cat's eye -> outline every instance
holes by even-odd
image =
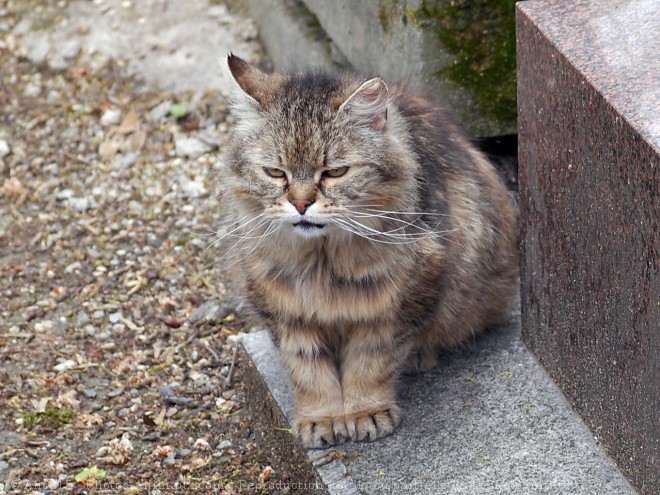
[[[273,178],[284,178],[286,177],[286,173],[282,170],[277,168],[264,167],[263,169],[265,173],[269,176]]]
[[[341,167],[330,169],[325,170],[322,175],[324,177],[336,178],[340,177],[344,175],[348,172],[349,168],[348,166],[343,166],[345,167]]]

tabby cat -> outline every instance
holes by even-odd
[[[517,283],[516,216],[512,199],[494,169],[441,107],[398,86],[389,87],[378,77],[365,80],[346,74],[335,75],[316,70],[289,75],[266,74],[234,55],[227,56],[227,75],[235,90],[230,102],[236,123],[232,144],[224,162],[224,209],[233,219],[223,235],[236,238],[233,249],[246,297],[267,322],[294,387],[296,407],[295,434],[304,448],[323,448],[348,440],[369,441],[393,433],[403,418],[396,400],[397,379],[404,370],[432,368],[439,350],[466,341],[485,328],[502,321]]]

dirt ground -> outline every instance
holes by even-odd
[[[222,256],[211,246],[222,214],[213,177],[232,124],[223,94],[216,90],[180,91],[174,82],[166,92],[135,72],[133,62],[98,50],[93,58],[84,46],[51,58],[54,48],[39,59],[39,46],[21,22],[36,11],[47,11],[49,22],[66,24],[71,2],[28,1],[0,2],[0,494],[93,493],[269,493],[264,482],[287,479],[287,473],[270,468],[271,451],[245,407],[249,399],[241,382],[246,365],[236,353],[237,336],[250,328],[224,288]],[[74,27],[83,38],[91,31],[83,24]],[[94,0],[93,4],[103,11],[103,0]],[[120,8],[131,8],[131,2],[121,2]]]

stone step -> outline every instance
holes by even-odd
[[[241,340],[245,352],[253,364],[247,381],[252,389],[252,407],[261,418],[267,418],[278,437],[272,441],[285,452],[301,479],[290,482],[307,483],[305,491],[323,493],[309,488],[317,475],[330,494],[382,494],[403,493],[452,495],[511,494],[631,495],[637,493],[608,457],[561,393],[520,339],[520,317],[518,311],[513,314],[510,325],[493,331],[460,349],[444,355],[438,367],[430,372],[403,378],[400,389],[400,402],[405,415],[402,425],[392,436],[370,443],[349,443],[329,450],[301,452],[290,431],[294,411],[293,394],[287,373],[281,366],[276,349],[267,330],[249,334]]]

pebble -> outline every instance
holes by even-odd
[[[73,368],[77,365],[76,361],[72,360],[66,360],[53,367],[55,371],[61,372],[66,371]]]
[[[228,449],[235,447],[234,446],[231,441],[227,440],[223,440],[217,445],[216,450],[219,451],[225,450]]]
[[[143,441],[154,442],[158,440],[160,438],[161,434],[159,431],[155,431],[148,434],[143,437],[142,438]]]
[[[71,197],[67,199],[67,204],[74,210],[80,212],[84,212],[90,209],[92,205],[90,198],[84,197],[78,198],[80,197]]]
[[[120,322],[122,315],[121,311],[117,311],[117,312],[109,314],[108,317],[109,321],[114,324]]]
[[[210,323],[220,322],[229,314],[233,312],[234,308],[229,304],[216,301],[208,301],[200,306],[192,313],[188,319],[190,323],[196,323],[203,320]]]
[[[50,320],[45,320],[35,323],[34,328],[36,332],[43,333],[47,333],[53,330],[54,326],[54,322]]]
[[[9,470],[10,466],[6,461],[0,461],[0,479],[3,479],[4,477],[4,473]]]
[[[231,389],[224,391],[221,394],[223,398],[227,400],[231,400],[235,395],[235,390]]]
[[[72,273],[79,269],[83,266],[81,262],[77,261],[70,264],[65,267],[65,273]],[[87,314],[84,311],[80,313],[87,315],[87,320],[88,322],[89,318]]]
[[[101,117],[100,122],[102,126],[106,126],[117,125],[121,122],[122,113],[120,109],[116,108],[110,108],[105,110]]]
[[[103,310],[96,310],[92,315],[93,318],[95,319],[99,319],[104,317],[105,313]]]
[[[111,390],[107,393],[107,397],[110,398],[112,398],[116,397],[120,395],[124,392],[124,388],[123,387],[119,387]]]
[[[117,416],[120,417],[125,417],[129,415],[131,411],[130,412],[130,408],[122,408],[117,412]]]
[[[207,190],[205,186],[202,178],[198,177],[197,176],[194,180],[190,180],[184,177],[179,182],[182,192],[183,192],[190,197],[196,198],[206,194]]]
[[[0,158],[3,158],[8,155],[11,151],[11,149],[8,143],[4,140],[0,140]]]
[[[97,397],[97,393],[95,390],[91,389],[84,389],[83,388],[82,393],[86,398],[88,398],[92,399]]]
[[[197,138],[180,134],[174,135],[174,142],[177,155],[182,157],[193,158],[197,158],[213,150],[213,146],[210,145]]]
[[[42,87],[38,85],[33,83],[28,83],[24,88],[23,95],[27,97],[36,97],[40,95],[42,91]]]
[[[156,122],[161,120],[168,116],[172,104],[172,100],[165,100],[151,109],[147,115],[146,119],[151,122]]]
[[[171,466],[175,464],[175,453],[171,453],[165,457],[162,462],[163,465],[166,466]]]
[[[180,458],[189,456],[192,452],[192,450],[187,448],[183,448],[185,449],[176,449],[176,455]]]

